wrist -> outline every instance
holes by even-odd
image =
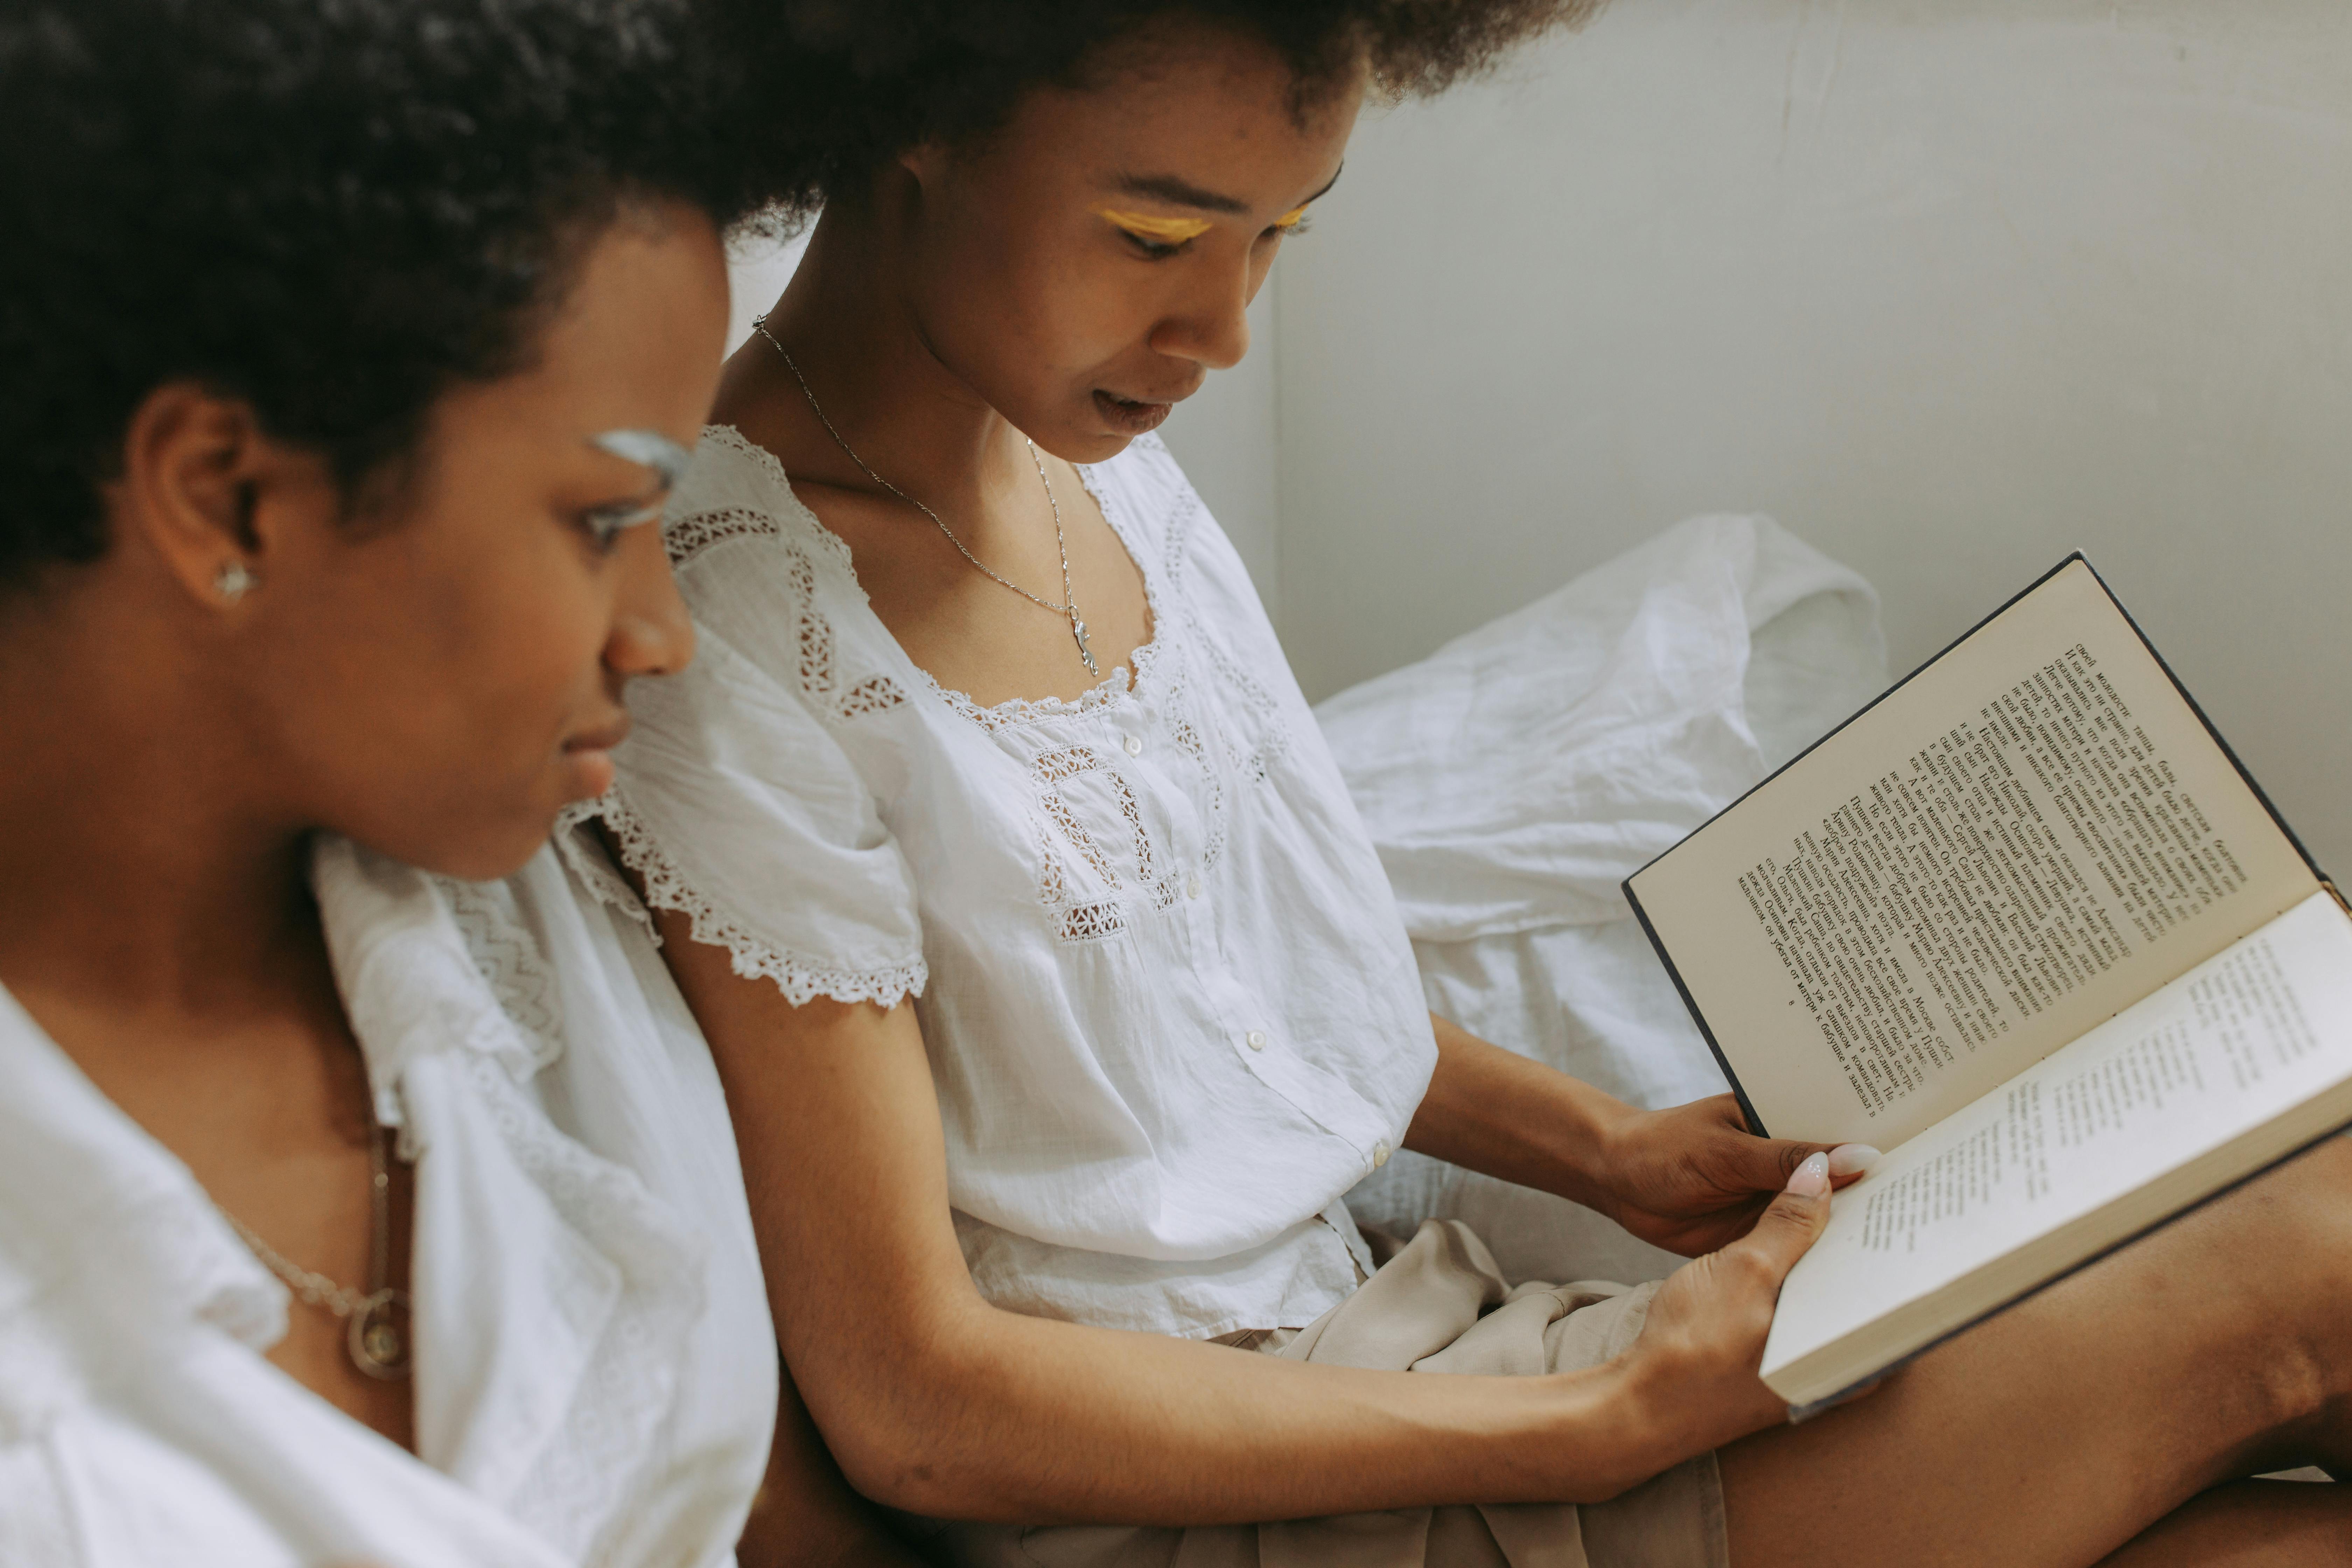
[[[1669,1401],[1662,1397],[1658,1380],[1642,1367],[1639,1358],[1627,1353],[1601,1365],[1551,1377],[1560,1394],[1556,1426],[1545,1447],[1554,1473],[1546,1479],[1543,1496],[1555,1500],[1591,1504],[1609,1500],[1688,1457],[1675,1451]]]
[[[1692,1391],[1687,1377],[1677,1375],[1670,1356],[1645,1352],[1638,1344],[1611,1365],[1620,1373],[1613,1415],[1623,1433],[1629,1461],[1638,1466],[1642,1479],[1663,1472],[1704,1447],[1689,1418]]]
[[[1563,1178],[1557,1189],[1561,1196],[1613,1217],[1623,1195],[1623,1173],[1628,1164],[1632,1125],[1640,1114],[1633,1107],[1579,1079],[1565,1079],[1561,1114],[1556,1121],[1561,1140],[1558,1154]]]

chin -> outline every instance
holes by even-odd
[[[509,830],[471,836],[463,843],[434,845],[415,853],[404,854],[386,847],[384,851],[423,870],[464,881],[483,882],[500,880],[523,868],[547,842],[553,822],[551,815],[537,833]]]
[[[1076,421],[1054,432],[1050,439],[1043,434],[1031,437],[1040,449],[1072,464],[1095,464],[1115,458],[1130,445],[1135,436],[1102,430],[1097,422]]]
[[[543,799],[499,815],[485,816],[478,800],[468,802],[463,820],[452,815],[424,822],[412,816],[394,832],[349,832],[347,836],[380,853],[427,872],[467,881],[485,882],[499,880],[520,869],[546,845],[563,801]]]

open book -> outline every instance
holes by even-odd
[[[1885,1163],[1838,1196],[1826,1233],[1787,1279],[1763,1362],[1763,1380],[1801,1414],[2352,1122],[2352,915],[2085,560],[2077,555],[1627,882],[1627,894],[1759,1134],[1877,1145]]]

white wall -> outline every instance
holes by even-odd
[[[1261,522],[1213,491],[1249,492],[1272,440],[1280,494],[1274,570],[1260,578],[1310,697],[1405,662],[1689,513],[1761,509],[1880,584],[1897,664],[1926,657],[2073,547],[2085,548],[2324,860],[2352,875],[2352,684],[2341,646],[2352,566],[2352,6],[2336,0],[1621,0],[1589,29],[1523,56],[1504,79],[1378,118],[1360,132],[1341,184],[1277,268],[1276,423],[1210,441],[1263,395],[1215,386],[1170,435],[1228,521]]]
[[[1278,388],[1280,335],[1276,314],[1277,289],[1264,287],[1248,312],[1252,348],[1240,364],[1216,375],[1194,397],[1179,405],[1160,432],[1212,513],[1235,546],[1269,611],[1279,608],[1281,583],[1278,531],[1280,461]]]

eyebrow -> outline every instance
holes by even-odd
[[[675,489],[692,460],[690,450],[656,431],[625,427],[589,437],[589,444],[611,455],[651,470],[657,478],[657,493]]]
[[[1167,174],[1124,174],[1116,179],[1115,187],[1123,193],[1227,216],[1247,216],[1250,205],[1237,198],[1203,189],[1180,177]],[[1345,164],[1323,187],[1298,205],[1304,206],[1321,197],[1337,184]]]

